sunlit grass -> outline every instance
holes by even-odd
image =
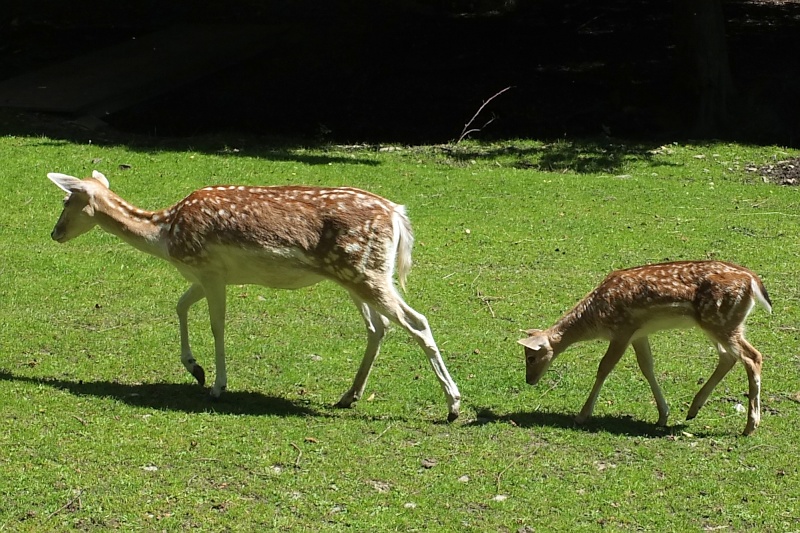
[[[783,531],[800,530],[796,455],[798,404],[798,191],[764,183],[745,167],[789,156],[781,148],[716,145],[521,142],[380,150],[375,147],[265,148],[254,141],[198,141],[196,148],[159,149],[67,143],[43,138],[0,138],[3,209],[0,213],[0,347],[0,530],[29,531],[77,529],[216,530],[312,529],[530,531],[599,529]],[[150,209],[168,206],[195,189],[212,183],[348,185],[366,188],[407,206],[417,237],[407,301],[428,317],[446,362],[464,396],[462,418],[448,426],[443,395],[422,352],[401,329],[389,332],[362,401],[347,411],[330,407],[350,385],[366,343],[362,322],[346,293],[331,283],[293,292],[253,287],[230,287],[228,322],[229,390],[221,401],[211,402],[180,364],[175,302],[187,285],[172,268],[97,230],[63,246],[49,240],[62,195],[44,176],[51,170],[85,177],[94,167],[106,174],[113,189],[133,204]],[[773,316],[756,309],[748,323],[748,339],[765,354],[762,425],[751,439],[740,437],[746,418],[734,408],[748,390],[741,366],[723,381],[695,420],[683,424],[689,402],[716,362],[712,346],[697,332],[662,332],[653,341],[657,373],[672,410],[669,429],[655,429],[656,407],[631,355],[624,358],[603,389],[592,422],[580,429],[570,421],[585,400],[604,347],[599,343],[580,344],[561,356],[536,388],[524,384],[519,329],[548,326],[614,268],[669,259],[719,258],[747,265],[761,274],[775,303]],[[204,304],[197,304],[190,317],[195,354],[210,372],[214,348]]]

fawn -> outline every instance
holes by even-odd
[[[528,337],[517,341],[525,347],[526,382],[535,385],[556,357],[574,343],[599,338],[610,340],[609,346],[599,365],[595,382],[587,400],[576,418],[576,423],[584,423],[591,415],[602,385],[629,345],[633,346],[639,367],[651,387],[659,412],[658,425],[667,425],[669,408],[655,377],[653,358],[648,338],[649,333],[667,329],[698,327],[715,343],[719,356],[718,365],[708,380],[696,395],[689,409],[687,419],[694,418],[713,390],[739,359],[743,363],[749,380],[749,407],[745,435],[751,434],[760,423],[760,398],[762,355],[744,338],[744,322],[756,303],[771,313],[771,302],[761,279],[749,269],[722,261],[682,261],[641,266],[612,272],[599,285],[547,330],[527,330]]]

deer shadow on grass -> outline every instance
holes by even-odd
[[[500,414],[496,413],[489,408],[477,408],[475,420],[466,425],[478,426],[493,423],[508,423],[518,427],[527,428],[546,427],[578,430],[589,433],[603,433],[639,437],[657,438],[670,437],[686,426],[679,424],[663,427],[658,426],[653,422],[638,420],[626,415],[618,416],[605,415],[592,417],[586,423],[578,425],[575,421],[575,413],[564,413],[537,411]]]
[[[0,381],[10,381],[45,386],[68,392],[76,396],[86,396],[113,399],[131,406],[190,413],[208,413],[259,416],[298,417],[328,417],[332,415],[318,410],[303,401],[294,401],[250,391],[227,391],[218,399],[212,399],[208,393],[208,389],[189,383],[152,383],[130,384],[113,381],[98,381],[70,380],[45,377],[35,377],[21,376],[2,370],[0,374]]]

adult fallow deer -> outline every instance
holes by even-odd
[[[404,207],[366,191],[344,187],[267,186],[259,187],[229,185],[207,187],[194,192],[173,206],[155,212],[136,208],[111,191],[106,177],[96,171],[86,180],[58,173],[48,173],[48,178],[67,193],[63,210],[50,236],[62,244],[98,225],[138,249],[170,262],[192,284],[177,303],[183,364],[202,386],[205,382],[205,372],[195,359],[189,344],[188,309],[204,297],[207,301],[215,346],[216,375],[211,394],[217,398],[227,386],[224,342],[227,284],[256,284],[274,288],[297,289],[328,279],[345,288],[361,312],[367,328],[367,347],[352,386],[335,405],[346,408],[360,398],[390,319],[407,331],[423,349],[446,395],[450,422],[459,416],[460,392],[445,366],[426,318],[411,308],[400,295],[392,282],[396,263],[403,288],[411,265],[412,231]]]

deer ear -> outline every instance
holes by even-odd
[[[102,183],[106,188],[110,188],[110,185],[108,179],[100,172],[96,170],[93,170],[92,174],[92,178]]]
[[[79,178],[59,173],[48,173],[47,177],[61,189],[67,193],[80,192],[86,192],[86,187]]]
[[[538,350],[545,346],[545,340],[540,337],[534,336],[530,336],[523,339],[519,339],[517,342],[522,345],[533,350]]]

